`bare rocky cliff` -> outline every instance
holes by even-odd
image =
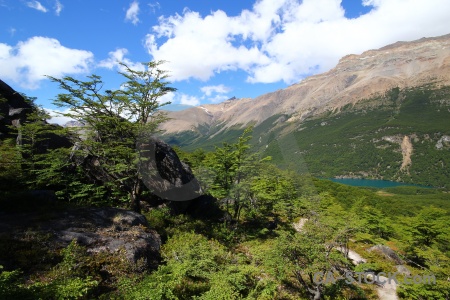
[[[375,50],[370,50],[358,55],[347,55],[341,59],[336,67],[325,73],[309,77],[299,83],[277,91],[260,96],[254,99],[246,99],[228,100],[222,103],[205,105],[175,112],[169,112],[170,121],[163,124],[160,128],[167,134],[189,131],[197,131],[201,127],[206,128],[217,125],[223,125],[224,129],[235,125],[244,126],[249,123],[259,124],[271,116],[279,114],[287,114],[291,116],[290,121],[300,122],[307,117],[329,111],[335,111],[350,103],[355,103],[359,101],[384,92],[394,87],[412,87],[431,82],[437,82],[443,85],[450,84],[450,35],[433,38],[423,38],[419,40],[410,42],[400,42]]]

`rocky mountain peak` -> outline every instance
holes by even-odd
[[[175,112],[169,112],[169,117],[173,119],[160,127],[168,134],[186,131],[197,131],[200,126],[204,128],[221,124],[225,129],[235,125],[244,126],[250,123],[259,124],[273,115],[286,114],[291,116],[290,122],[300,122],[307,117],[329,111],[335,111],[350,103],[355,103],[359,101],[384,92],[394,87],[404,88],[418,86],[428,82],[450,83],[450,34],[441,37],[425,38],[410,42],[399,42],[374,50],[368,50],[359,55],[351,54],[343,57],[335,67],[327,72],[309,77],[289,87],[251,99],[228,100],[218,104],[210,104]]]

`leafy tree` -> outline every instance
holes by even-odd
[[[26,97],[33,107],[31,112],[27,116],[27,120],[17,128],[15,129],[18,134],[18,148],[21,155],[22,167],[23,175],[28,178],[28,184],[32,187],[36,187],[36,173],[44,168],[42,164],[46,159],[46,156],[49,150],[48,140],[51,134],[63,134],[64,129],[56,127],[47,123],[46,120],[50,118],[47,112],[33,103],[34,99]]]
[[[261,165],[257,175],[252,178],[251,187],[251,193],[249,205],[249,213],[258,219],[272,216],[277,218],[279,217],[286,220],[291,220],[300,213],[296,206],[299,202],[300,189],[296,182],[296,174],[293,174],[286,171],[282,171],[273,165],[269,163]]]
[[[126,79],[119,90],[103,90],[103,82],[100,76],[94,75],[89,76],[89,81],[81,81],[71,77],[66,77],[59,79],[48,76],[52,81],[57,83],[67,93],[59,94],[53,104],[68,110],[61,115],[72,118],[85,126],[81,129],[74,128],[75,141],[82,156],[89,158],[91,165],[91,170],[85,170],[87,176],[93,176],[89,173],[101,174],[103,183],[112,195],[121,198],[125,197],[135,211],[140,211],[139,202],[146,190],[143,185],[140,167],[140,162],[146,159],[145,151],[139,146],[139,142],[147,140],[157,129],[158,125],[167,118],[157,110],[163,105],[157,100],[164,95],[175,90],[166,79],[168,76],[167,72],[160,69],[164,61],[153,61],[143,64],[143,70],[135,70],[122,63],[125,72],[119,72]]]
[[[0,142],[0,190],[2,191],[9,190],[13,187],[20,185],[23,179],[23,173],[21,167],[21,161],[22,163],[20,152],[16,145],[16,141],[12,139],[6,139]]]
[[[286,280],[293,278],[297,285],[301,287],[304,295],[311,299],[321,299],[326,293],[327,287],[320,274],[324,276],[328,274],[340,274],[333,277],[343,276],[345,272],[349,270],[344,262],[340,253],[333,251],[335,244],[332,236],[333,230],[325,224],[318,222],[311,222],[303,228],[302,232],[294,234],[283,232],[277,240],[277,244],[274,250],[282,260],[278,265],[278,278]],[[333,298],[337,297],[336,291],[331,295],[327,295]]]
[[[443,209],[437,208],[433,206],[423,208],[413,220],[412,232],[414,240],[416,245],[420,245],[431,246],[435,243],[439,243],[443,249],[448,250],[450,246],[449,243],[449,234],[450,232],[448,228],[448,213]]]
[[[270,157],[260,159],[257,153],[250,152],[250,146],[249,142],[251,138],[252,127],[249,127],[244,130],[243,134],[239,137],[237,142],[233,144],[224,143],[222,147],[216,147],[216,149],[210,157],[209,163],[214,171],[215,176],[210,193],[216,197],[225,200],[227,212],[230,208],[230,203],[232,206],[233,219],[239,220],[242,209],[251,207],[251,184],[252,180],[257,174],[260,167],[261,163],[270,159]]]
[[[388,218],[379,210],[373,207],[369,206],[364,206],[359,210],[354,210],[355,212],[359,211],[359,216],[363,221],[363,226],[368,233],[378,236],[382,238],[387,239],[393,234],[393,229],[391,225],[392,221]]]

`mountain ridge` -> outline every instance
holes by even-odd
[[[431,82],[437,82],[442,85],[450,84],[450,33],[444,36],[423,38],[409,42],[400,41],[374,50],[367,50],[360,54],[350,54],[342,57],[336,66],[327,72],[308,77],[300,82],[279,90],[259,96],[254,99],[246,98],[225,101],[217,104],[207,104],[175,112],[168,112],[168,117],[172,119],[160,126],[165,135],[176,134],[187,131],[205,134],[205,129],[221,127],[219,131],[226,130],[234,126],[243,127],[250,124],[257,125],[274,115],[289,115],[289,122],[301,122],[307,118],[326,112],[334,112],[349,104],[353,105],[362,100],[381,94],[394,87],[404,88],[418,86]]]

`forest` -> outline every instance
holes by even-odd
[[[401,187],[381,189],[349,187],[281,166],[268,153],[253,147],[251,141],[256,129],[250,126],[232,138],[206,150],[200,148],[190,151],[174,146],[176,155],[196,178],[204,198],[195,211],[180,211],[183,202],[171,201],[159,198],[154,186],[146,184],[143,169],[149,158],[143,145],[157,133],[158,124],[167,121],[158,99],[173,90],[161,62],[149,62],[144,71],[132,70],[125,65],[124,82],[121,89],[104,91],[102,79],[94,74],[84,81],[69,77],[50,79],[64,91],[55,98],[55,104],[66,109],[65,115],[77,121],[78,126],[62,127],[47,124],[47,112],[34,104],[34,98],[23,96],[33,109],[20,127],[10,126],[9,136],[0,140],[0,218],[5,219],[25,220],[30,215],[43,221],[76,209],[113,207],[142,213],[149,225],[139,225],[141,232],[157,232],[161,241],[157,263],[150,263],[142,259],[131,260],[126,257],[126,246],[113,253],[106,251],[91,252],[82,241],[75,239],[63,247],[52,242],[55,237],[32,223],[26,224],[22,232],[11,230],[0,220],[0,299],[378,299],[382,285],[375,283],[347,283],[346,276],[357,278],[359,272],[397,273],[396,293],[402,299],[448,299],[450,295],[450,194],[443,188]],[[436,279],[430,284],[404,284],[405,278],[432,276]],[[48,201],[32,191],[54,191],[55,201]],[[363,263],[354,264],[348,254],[350,250],[365,258]],[[55,147],[49,142],[56,137],[71,142]],[[334,281],[316,280],[318,274],[333,274]],[[124,230],[116,226],[111,231]]]

